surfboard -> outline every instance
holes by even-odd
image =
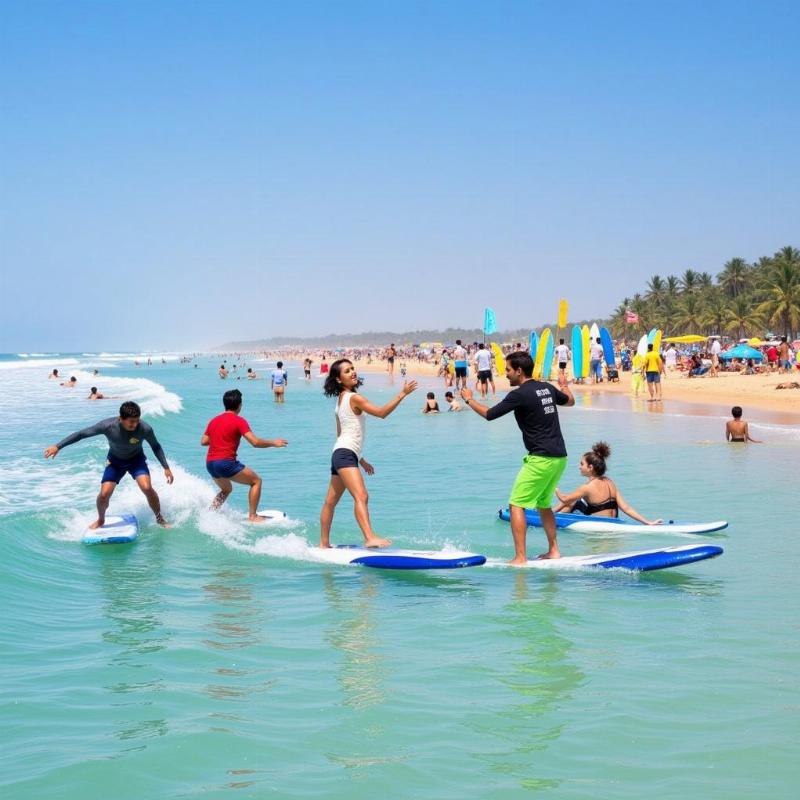
[[[600,330],[600,337],[605,361],[608,366],[612,368],[616,367],[614,347],[610,333],[606,327],[602,327]]]
[[[533,377],[539,380],[542,380],[542,371],[548,343],[551,337],[551,333],[549,328],[545,328],[540,335],[537,351],[537,356],[534,364]]]
[[[661,533],[706,534],[722,530],[728,527],[727,521],[695,522],[679,522],[670,520],[658,525],[647,525],[632,520],[608,517],[586,516],[582,514],[560,512],[555,514],[557,529],[582,533],[611,533],[615,534],[632,533]],[[534,509],[526,509],[526,520],[529,526],[542,528],[539,512]],[[505,521],[510,521],[509,511],[505,509],[498,512],[499,518]]]
[[[535,331],[531,331],[529,341],[529,347],[531,359],[535,362],[537,355],[539,339],[538,335]]]
[[[114,516],[106,516],[104,525],[97,529],[86,529],[82,538],[81,542],[88,545],[105,544],[120,544],[133,542],[138,537],[138,522],[136,517],[131,514]]]
[[[701,545],[686,545],[648,550],[597,555],[577,556],[567,556],[557,559],[529,560],[518,568],[562,570],[588,568],[623,569],[633,571],[651,571],[675,567],[717,557],[723,553],[723,548],[713,545],[703,544]],[[488,566],[503,566],[503,564],[492,560]]]
[[[585,378],[589,376],[590,360],[590,330],[588,326],[584,324],[581,329],[582,345],[582,372],[581,377]]]
[[[590,338],[592,343],[595,343],[600,336],[600,331],[597,323],[593,323],[590,328]]]
[[[332,548],[310,547],[309,551],[315,560],[340,565],[359,565],[383,569],[412,570],[451,569],[479,566],[486,562],[486,556],[460,551],[439,551],[409,550],[389,548],[383,549],[369,549],[356,545],[340,545]]]
[[[647,354],[648,337],[645,333],[640,339],[637,346],[637,355],[643,356]]]
[[[653,339],[654,351],[656,352],[660,352],[661,345],[663,333],[662,330],[658,329]]]
[[[491,348],[495,358],[495,364],[498,375],[504,376],[505,372],[505,358],[502,350],[497,343],[491,342]]]
[[[572,364],[573,378],[577,379],[582,377],[582,366],[583,362],[582,355],[582,336],[580,326],[574,325],[572,331],[571,345],[572,349]]]
[[[566,327],[567,323],[568,311],[568,304],[566,299],[562,298],[559,303],[557,326],[559,330]]]
[[[647,337],[647,343],[649,344],[653,344],[655,339],[655,337],[658,331],[655,327],[648,332]]]
[[[555,343],[555,334],[552,333],[548,338],[546,345],[545,353],[542,368],[542,380],[549,381],[552,369]]]

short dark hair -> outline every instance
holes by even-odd
[[[223,403],[225,410],[234,411],[240,407],[242,403],[242,396],[241,391],[237,389],[233,389],[225,392],[223,395]]]
[[[734,406],[731,411],[733,417],[737,419],[741,418],[743,411],[741,407],[739,406]]]
[[[91,393],[97,393],[97,387],[91,387]]]
[[[478,348],[480,349],[484,349],[485,348],[485,344],[482,342],[478,344]]]
[[[461,339],[456,339],[456,343],[457,345],[461,345],[462,343]]]
[[[507,356],[506,363],[510,366],[512,370],[520,369],[526,377],[530,378],[532,376],[533,368],[533,360],[528,352],[513,352]]]
[[[449,391],[445,392],[445,397],[454,397],[453,392]]]
[[[560,337],[559,342],[562,346],[565,342],[566,341],[562,338],[561,339]]]
[[[127,401],[122,403],[119,410],[119,415],[121,419],[137,419],[141,417],[141,410],[138,404],[132,401]]]
[[[281,368],[283,367],[283,363],[282,361],[278,361],[277,364],[277,368]]]
[[[647,346],[648,353],[654,349],[654,345],[651,343],[650,342]]]

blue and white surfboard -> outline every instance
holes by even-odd
[[[408,550],[388,548],[384,549],[370,549],[355,545],[341,545],[331,548],[312,547],[308,550],[316,560],[343,565],[361,565],[381,569],[412,570],[451,569],[483,565],[486,561],[486,556],[467,552],[455,551],[434,551]]]
[[[557,529],[582,533],[661,533],[706,534],[725,529],[728,525],[727,521],[716,521],[701,523],[667,521],[657,525],[647,525],[632,520],[617,518],[592,516],[570,513],[555,513]],[[526,520],[529,526],[541,528],[542,524],[538,511],[526,508]],[[498,512],[499,518],[505,521],[510,521],[509,510],[505,509]]]
[[[130,514],[114,516],[106,516],[104,525],[100,528],[94,529],[87,528],[82,538],[82,543],[89,545],[104,544],[121,544],[133,542],[138,537],[138,522],[136,517]]]

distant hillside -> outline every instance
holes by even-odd
[[[398,345],[417,344],[425,342],[440,342],[446,344],[453,344],[457,338],[467,342],[481,341],[485,338],[481,329],[448,328],[444,330],[420,330],[400,332],[384,331],[332,334],[322,337],[275,337],[258,340],[229,342],[213,348],[220,352],[271,350],[287,347],[321,348],[332,349],[336,347],[386,347],[390,342]],[[519,341],[527,342],[531,329],[516,329],[493,333],[490,338],[494,341],[507,342]],[[569,328],[574,324],[583,324],[582,320],[578,323],[570,323]],[[535,328],[539,332],[546,326]],[[554,328],[556,323],[550,323],[549,327]]]

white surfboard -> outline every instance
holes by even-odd
[[[134,515],[129,514],[114,516],[107,516],[104,524],[101,528],[91,529],[87,527],[82,538],[82,543],[89,545],[102,544],[118,544],[134,542],[138,535],[138,520]]]
[[[361,565],[376,568],[402,570],[450,569],[483,565],[486,560],[485,556],[463,551],[440,551],[408,550],[391,548],[377,549],[364,548],[356,545],[342,545],[330,548],[310,547],[309,551],[313,558],[322,562],[343,565]]]

